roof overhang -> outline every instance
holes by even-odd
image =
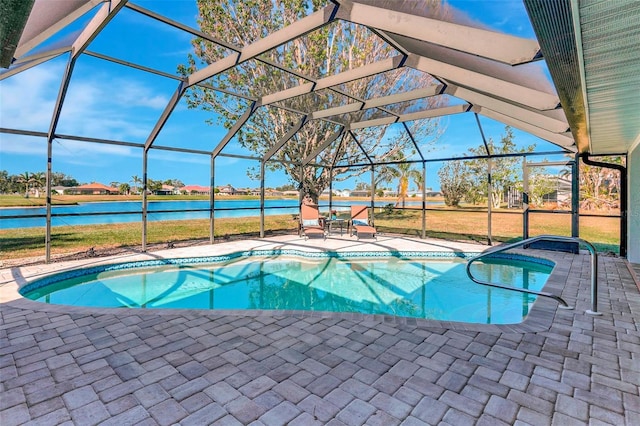
[[[598,155],[627,153],[640,144],[640,47],[640,3],[636,0],[622,0],[595,2],[572,0],[523,0],[528,12],[579,151]]]
[[[0,66],[4,68],[8,68],[12,62],[20,40],[34,4],[35,0],[3,0],[0,3],[0,16],[3,16],[0,20],[0,44],[3,48],[0,52]]]

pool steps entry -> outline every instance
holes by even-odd
[[[570,237],[551,235],[539,235],[541,236],[532,237],[521,241],[491,249],[469,259],[466,266],[466,273],[471,280],[478,284],[493,287],[551,298],[557,301],[562,309],[574,309],[568,303],[559,296],[551,293],[519,288],[492,283],[480,280],[473,276],[471,269],[472,263],[490,255],[506,251],[521,246],[526,246],[539,241],[572,242],[585,245],[591,254],[591,294],[592,310],[586,310],[587,314],[598,316],[602,314],[597,311],[597,253],[595,247],[587,241],[577,237]]]

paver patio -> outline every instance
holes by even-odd
[[[599,316],[584,314],[590,307],[589,254],[542,253],[558,263],[547,285],[560,290],[575,310],[559,310],[551,300],[539,300],[526,321],[514,326],[473,325],[378,316],[303,312],[93,309],[40,304],[15,296],[19,285],[40,275],[81,265],[148,258],[210,255],[254,248],[282,248],[362,250],[448,250],[481,251],[484,246],[382,236],[375,243],[334,237],[320,242],[287,236],[151,253],[0,270],[0,377],[0,424],[80,424],[201,425],[206,424],[305,425],[534,424],[640,424],[640,295],[632,268],[623,259],[600,256]]]

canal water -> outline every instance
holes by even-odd
[[[142,203],[138,201],[119,201],[115,202],[93,202],[67,206],[52,206],[52,226],[103,224],[135,222],[140,222],[142,218]],[[148,221],[156,221],[199,219],[209,218],[209,200],[183,201],[149,201],[148,206]],[[0,208],[0,229],[8,229],[42,227],[46,226],[46,207],[21,207],[19,208]],[[222,218],[260,216],[260,200],[215,200],[215,218]],[[270,199],[265,201],[265,215],[297,214],[299,210],[298,199]],[[350,205],[369,205],[368,201],[341,201],[333,201],[333,208],[337,210],[349,211]],[[322,200],[320,204],[320,211],[328,211],[329,206],[328,201]],[[421,206],[421,201],[407,202],[407,206]],[[376,207],[382,207],[388,204],[388,200],[376,203]],[[429,205],[439,204],[429,202]]]

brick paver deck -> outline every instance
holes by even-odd
[[[599,310],[603,316],[589,316],[589,255],[545,254],[559,263],[548,285],[562,289],[562,295],[577,308],[571,311],[555,309],[555,302],[540,300],[527,321],[515,326],[481,326],[376,316],[283,312],[252,312],[168,311],[72,308],[41,304],[15,297],[15,288],[34,276],[86,262],[0,270],[0,378],[0,425],[9,426],[18,424],[191,425],[305,425],[537,424],[640,424],[640,297],[631,269],[623,259],[600,257]],[[352,250],[356,242],[305,242],[291,237],[254,241],[252,247],[300,247],[307,244]],[[380,237],[377,243],[364,243],[364,249],[423,246],[424,242]],[[209,254],[237,248],[232,244],[204,248]],[[188,251],[173,250],[153,256],[189,255]],[[464,250],[480,251],[482,246],[464,246]],[[442,250],[441,241],[429,249]]]

